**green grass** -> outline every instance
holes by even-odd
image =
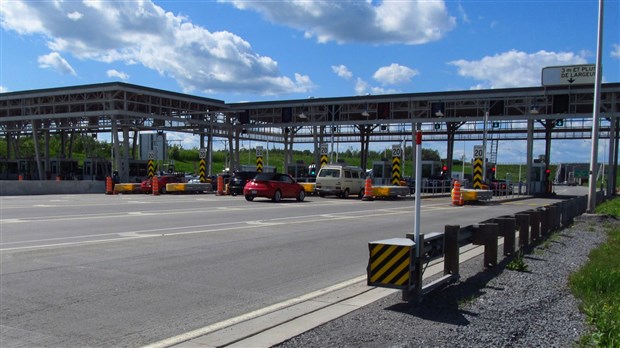
[[[577,272],[570,276],[569,283],[572,291],[582,302],[581,310],[586,314],[588,323],[591,327],[591,332],[581,338],[580,344],[584,346],[605,347],[620,347],[620,227],[608,228],[608,241],[590,253],[588,263]],[[599,206],[596,212],[620,217],[620,197]]]
[[[510,262],[506,266],[507,269],[516,271],[523,272],[527,271],[528,267],[524,260],[523,254],[524,253],[520,250]]]

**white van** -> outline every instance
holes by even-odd
[[[326,165],[319,169],[316,179],[316,184],[315,188],[317,193],[322,197],[329,195],[336,195],[344,198],[348,198],[350,194],[359,195],[360,199],[364,195],[365,179],[364,171],[360,167],[343,165]]]

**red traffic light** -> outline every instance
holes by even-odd
[[[443,171],[447,171],[448,167],[447,169],[447,166],[443,166],[442,169]]]
[[[550,169],[546,169],[545,172],[546,174],[550,174]]]
[[[492,167],[491,169],[494,173],[496,171],[496,167]]]

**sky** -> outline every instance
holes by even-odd
[[[331,97],[540,86],[542,67],[596,63],[599,2],[594,0],[441,1],[429,0],[188,0],[147,1],[0,0],[0,92],[17,91],[118,81],[222,100],[228,102],[282,100],[312,97]],[[620,0],[606,0],[604,4],[602,59],[603,82],[620,82]],[[552,145],[552,162],[589,162],[591,141],[556,141]],[[506,142],[499,145],[499,163],[521,163],[526,143]],[[197,137],[175,134],[168,136],[187,149],[198,145]],[[455,144],[455,157],[471,157],[473,144]],[[599,162],[608,159],[602,153],[607,147],[603,141],[599,147]],[[534,153],[544,152],[544,142],[536,141]],[[372,144],[375,150],[391,148],[392,144]],[[438,149],[445,157],[445,144],[428,144]]]

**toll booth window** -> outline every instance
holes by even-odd
[[[344,173],[345,178],[351,178],[351,172],[347,170],[345,170]]]

